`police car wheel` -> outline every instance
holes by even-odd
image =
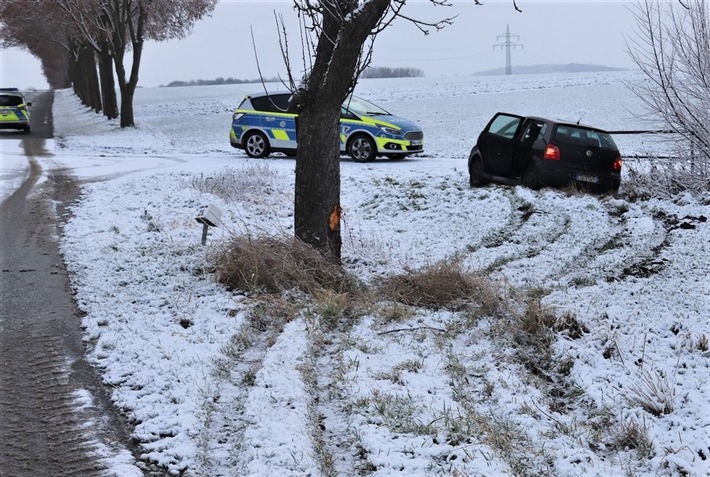
[[[246,138],[245,143],[245,150],[248,156],[254,158],[261,158],[266,157],[269,153],[269,145],[268,140],[262,133],[258,132],[253,132]]]
[[[372,139],[368,136],[363,135],[359,135],[351,139],[348,149],[348,153],[353,160],[357,162],[370,162],[375,160],[377,153],[376,145]]]

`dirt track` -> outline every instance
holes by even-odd
[[[43,171],[36,157],[47,155],[44,138],[48,132],[33,124],[33,135],[22,139],[30,168],[29,178],[0,206],[0,391],[0,477],[79,476],[86,477],[106,475],[93,451],[100,447],[107,452],[106,443],[128,443],[128,434],[110,404],[110,399],[94,371],[84,360],[79,317],[73,301],[68,278],[57,244],[57,219],[79,195],[78,185],[67,175],[54,171],[38,186]],[[51,93],[35,99],[42,120],[51,109]]]

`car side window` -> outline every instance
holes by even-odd
[[[489,127],[488,131],[489,133],[509,139],[513,139],[514,136],[521,122],[521,118],[504,115],[498,115],[493,121]]]
[[[255,97],[250,99],[255,110],[269,112],[278,112],[282,113],[287,111],[288,107],[288,103],[290,96],[289,94],[275,94],[277,95]]]
[[[272,102],[272,108],[273,112],[287,112],[289,105],[290,94],[280,94],[271,96]]]
[[[359,119],[356,115],[349,111],[345,106],[341,106],[341,110],[340,117],[344,119],[348,119],[355,120]]]

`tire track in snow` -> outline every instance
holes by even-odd
[[[466,259],[471,268],[487,271],[518,287],[529,288],[566,288],[585,285],[600,280],[610,280],[625,274],[638,260],[653,260],[666,236],[664,225],[639,208],[619,199],[589,195],[567,195],[559,191],[545,190],[537,192],[517,187],[511,199],[512,208],[522,219],[509,221],[510,226],[469,254]]]
[[[343,234],[345,259],[349,267],[367,276],[375,269],[380,273],[385,270],[389,273],[399,273],[404,268],[423,267],[477,248],[488,237],[492,237],[504,230],[516,227],[510,220],[517,220],[508,197],[509,193],[505,188],[489,188],[472,190],[456,175],[431,175],[416,181],[403,181],[391,176],[377,177],[357,176],[345,177],[342,184],[344,201],[348,200],[348,195],[361,196],[361,190],[370,190],[370,196],[346,209]],[[432,231],[432,220],[440,226]]]

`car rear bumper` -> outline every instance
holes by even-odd
[[[539,171],[539,177],[541,184],[548,186],[561,187],[572,184],[591,190],[618,190],[621,180],[620,173],[612,172],[585,171],[571,170],[557,165],[549,161],[543,161],[542,166]]]
[[[26,120],[21,120],[19,121],[15,120],[13,121],[0,121],[0,129],[24,129],[29,126],[29,122]]]

